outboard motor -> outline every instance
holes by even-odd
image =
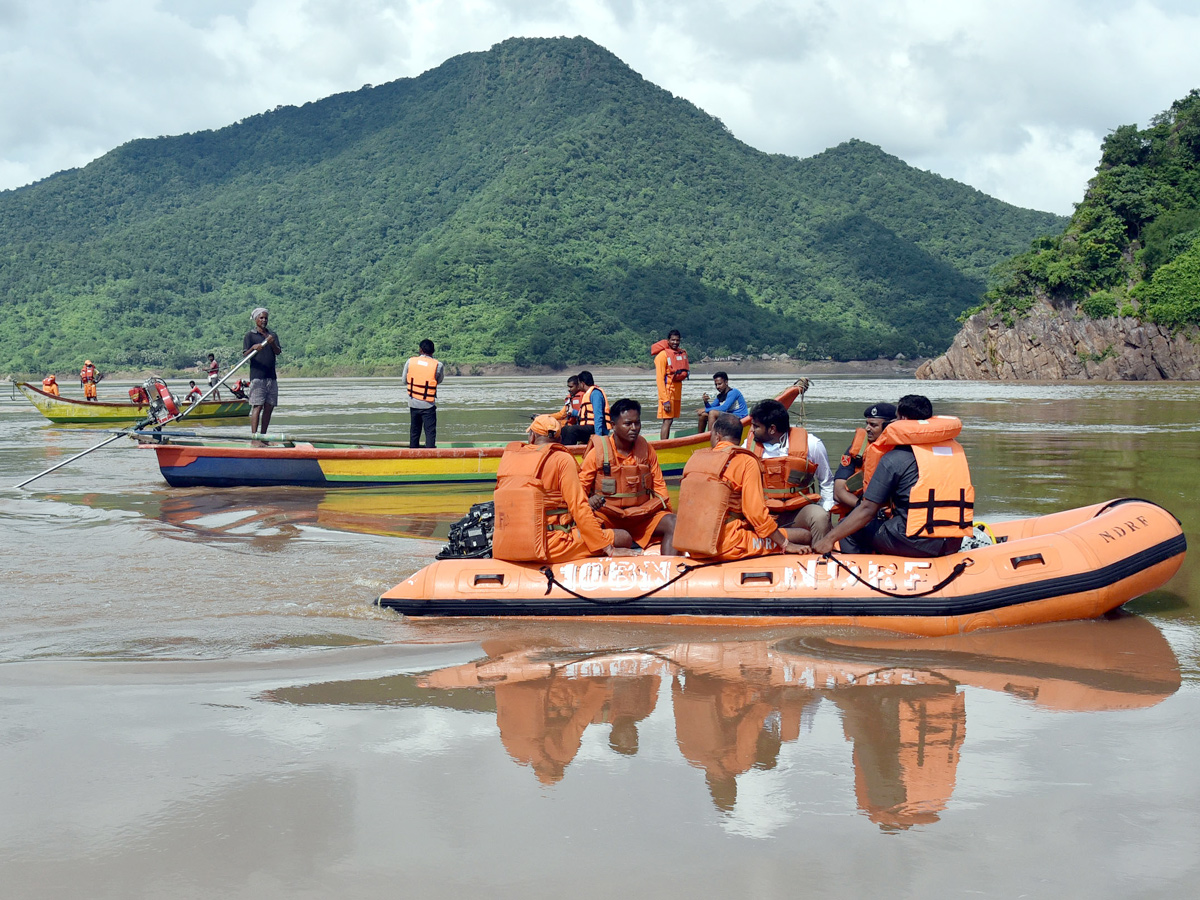
[[[167,385],[161,378],[153,377],[145,382],[142,389],[149,397],[149,414],[155,421],[161,425],[179,416],[180,412],[177,404]]]
[[[495,514],[493,500],[484,503],[473,505],[467,514],[458,522],[451,526],[448,537],[450,542],[436,555],[436,559],[483,558],[491,556]]]

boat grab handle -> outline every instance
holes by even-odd
[[[1041,553],[1036,553],[1028,555],[1011,558],[1010,561],[1014,570],[1025,564],[1034,562],[1045,565],[1045,561]]]
[[[773,585],[773,572],[768,571],[748,572],[741,572],[741,579],[740,583],[744,585],[749,581],[760,581],[764,580]]]
[[[496,574],[475,574],[473,584],[477,586],[481,584],[491,583],[499,585],[504,585],[504,573]]]

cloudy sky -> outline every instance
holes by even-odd
[[[1191,0],[678,0],[0,0],[0,189],[13,188],[89,161],[130,139],[216,128],[281,104],[300,104],[338,92],[417,75],[460,53],[483,50],[511,36],[585,36],[606,47],[648,79],[719,117],[739,138],[757,149],[806,157],[851,138],[867,140],[919,167],[959,180],[1018,205],[1069,214],[1096,165],[1100,140],[1111,129],[1131,122],[1140,126],[1200,83],[1200,3]]]

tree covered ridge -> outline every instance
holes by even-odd
[[[463,54],[420,76],[259,114],[216,131],[132,141],[89,165],[0,196],[0,370],[32,373],[77,367],[79,356],[101,357],[108,368],[182,368],[211,351],[236,357],[253,306],[268,306],[285,342],[281,362],[297,373],[392,371],[409,356],[420,337],[432,337],[447,361],[568,365],[645,361],[648,342],[677,326],[695,355],[783,351],[799,357],[848,359],[937,352],[952,339],[958,313],[979,300],[989,268],[1063,220],[1001,203],[963,185],[912,168],[871,145],[854,140],[805,160],[761,153],[736,140],[717,119],[648,82],[596,43],[578,39],[507,40],[486,52]]]
[[[1095,318],[1122,315],[1177,328],[1200,324],[1200,89],[1194,90],[1152,119],[1147,129],[1126,125],[1114,129],[1102,142],[1100,164],[1064,232],[1035,240],[1028,251],[996,267],[994,288],[986,294],[984,308],[1009,317],[1027,312],[1039,295]]]

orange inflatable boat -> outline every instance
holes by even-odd
[[[414,618],[486,617],[556,619],[601,618],[609,622],[724,624],[768,626],[787,624],[847,625],[934,636],[989,628],[1097,617],[1165,584],[1180,569],[1187,541],[1173,514],[1145,500],[1120,500],[991,526],[996,543],[936,559],[915,559],[871,554],[773,555],[730,562],[697,564],[684,557],[645,556],[589,559],[550,566],[511,563],[492,559],[447,559],[432,563],[382,595],[377,603]]]

